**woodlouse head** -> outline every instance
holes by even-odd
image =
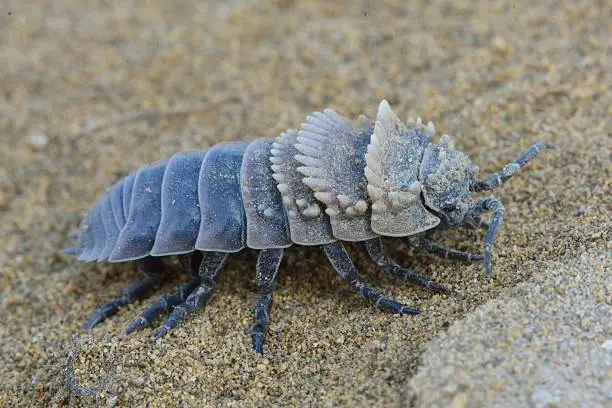
[[[423,186],[423,194],[424,202],[427,208],[438,215],[449,225],[456,225],[462,222],[469,208],[470,184],[477,170],[467,155],[462,151],[455,149],[454,144],[448,135],[443,135],[439,144],[432,144],[426,149],[420,166],[419,179]]]

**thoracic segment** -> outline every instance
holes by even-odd
[[[298,170],[302,163],[297,160],[301,155],[296,146],[297,142],[298,132],[294,130],[289,130],[281,135],[272,146],[270,158],[271,166],[274,173],[272,177],[277,181],[277,188],[282,197],[282,203],[287,215],[291,241],[301,245],[322,245],[336,241],[331,230],[329,217],[322,210],[313,190],[301,181],[304,177]],[[318,158],[311,157],[307,162],[316,166]]]
[[[386,101],[382,101],[379,107],[375,124],[365,158],[367,165],[364,170],[368,182],[367,191],[372,204],[371,227],[376,234],[391,236],[409,236],[435,227],[440,222],[439,218],[429,212],[420,201],[421,187],[418,177],[421,160],[435,130],[432,124],[424,126],[420,120],[409,120],[407,125],[403,124],[393,112]]]
[[[355,130],[348,121],[329,108],[322,112],[317,112],[307,117],[307,121],[298,133],[296,147],[302,154],[294,156],[303,166],[298,167],[298,171],[304,176],[303,183],[310,187],[314,193],[315,198],[326,206],[325,213],[329,215],[334,238],[346,241],[363,241],[377,236],[370,229],[369,208],[366,190],[367,181],[364,174],[365,161],[364,156],[372,129],[368,127]]]
[[[175,255],[193,251],[200,227],[201,215],[200,208],[192,203],[198,202],[198,185],[200,170],[206,151],[196,151],[194,152],[180,153],[173,156],[168,163],[164,175],[161,187],[162,191],[161,200],[162,215],[155,239],[155,243],[150,255],[169,254]]]
[[[256,249],[268,249],[289,247],[292,243],[290,239],[286,216],[283,208],[281,195],[277,188],[276,182],[272,176],[273,172],[270,165],[269,158],[272,141],[258,140],[250,144],[245,152],[240,173],[241,190],[246,214],[246,239],[248,247]]]
[[[198,188],[199,204],[201,215],[200,229],[194,248],[203,251],[238,252],[246,246],[246,217],[244,203],[242,198],[240,182],[240,172],[244,154],[249,144],[248,142],[232,142],[213,146],[208,152],[204,158],[200,172]]]

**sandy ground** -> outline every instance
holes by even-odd
[[[484,305],[454,325],[430,344],[422,357],[423,363],[410,383],[419,400],[419,406],[434,407],[477,407],[484,406],[507,407],[603,407],[612,404],[612,308],[609,303],[612,284],[609,276],[612,265],[610,257],[611,246],[596,245],[583,253],[581,257],[548,262],[543,271]],[[601,279],[607,273],[608,279]]]
[[[604,406],[611,398],[610,293],[612,151],[612,3],[540,1],[328,2],[304,1],[120,1],[38,1],[4,0],[0,6],[0,336],[0,405],[5,406],[451,406]],[[453,288],[450,295],[437,295],[399,282],[375,270],[357,244],[349,248],[366,278],[393,298],[423,308],[419,317],[399,317],[379,312],[360,300],[336,277],[317,249],[293,248],[282,265],[265,357],[255,356],[249,344],[255,297],[253,254],[236,255],[227,266],[218,290],[207,308],[155,345],[149,343],[150,329],[123,339],[122,329],[155,298],[133,305],[87,335],[80,327],[99,305],[120,293],[137,275],[132,265],[81,264],[57,251],[71,244],[68,235],[91,204],[118,178],[144,164],[189,148],[205,148],[221,140],[275,137],[282,130],[299,125],[309,112],[329,106],[346,116],[374,115],[379,100],[386,97],[398,112],[434,121],[439,132],[450,133],[485,173],[497,170],[538,139],[552,140],[560,149],[542,155],[499,192],[507,208],[506,222],[495,247],[495,278],[484,279],[480,265],[448,262],[390,241],[396,260]],[[458,231],[434,238],[458,249],[480,251],[483,237],[474,232]],[[168,291],[186,278],[174,264],[171,278],[156,294]]]

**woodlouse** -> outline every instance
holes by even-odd
[[[218,144],[207,151],[179,153],[167,160],[141,168],[114,184],[84,219],[79,234],[79,246],[65,251],[79,255],[79,260],[120,262],[136,260],[141,275],[125,292],[123,296],[102,306],[84,326],[89,330],[134,300],[143,297],[164,273],[160,257],[184,254],[194,275],[173,293],[161,297],[126,329],[128,333],[144,328],[162,313],[172,309],[171,315],[153,337],[159,339],[187,316],[205,305],[229,254],[247,247],[260,250],[256,268],[258,294],[255,325],[252,332],[253,346],[258,353],[262,352],[268,325],[275,279],[284,249],[292,245],[320,245],[335,271],[362,297],[373,302],[376,307],[400,314],[416,314],[420,311],[387,298],[363,281],[340,241],[363,241],[370,258],[386,272],[435,291],[446,291],[445,287],[398,265],[384,253],[381,237],[407,237],[410,243],[438,255],[458,260],[483,260],[486,274],[492,273],[492,245],[504,214],[504,207],[496,197],[470,201],[470,193],[496,188],[513,176],[542,150],[553,146],[547,142],[536,143],[501,171],[483,180],[474,179],[478,169],[463,152],[457,150],[448,135],[442,135],[439,143],[433,143],[434,126],[410,119],[404,125],[385,101],[381,101],[374,125],[363,116],[361,127],[356,129],[345,119],[330,109],[310,115],[299,131],[289,130],[274,141],[264,140]],[[440,228],[463,227],[478,228],[485,225],[484,255],[475,255],[441,247],[425,239],[424,233]],[[490,225],[483,224],[481,217],[486,211],[493,214]]]

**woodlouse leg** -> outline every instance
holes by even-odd
[[[381,238],[375,238],[365,241],[366,250],[370,258],[379,268],[388,273],[401,279],[406,282],[414,283],[427,289],[438,292],[448,292],[448,289],[444,286],[433,281],[425,276],[418,274],[400,266],[385,253]]]
[[[259,254],[256,269],[256,278],[258,290],[258,296],[256,308],[256,323],[253,327],[252,332],[252,341],[255,351],[260,354],[263,354],[263,347],[269,323],[269,315],[271,310],[277,272],[283,256],[283,248],[262,250]]]
[[[487,275],[492,275],[492,248],[496,235],[502,224],[505,211],[503,204],[497,198],[486,198],[475,203],[474,207],[482,209],[482,211],[489,211],[493,213],[493,218],[486,233],[484,243],[484,268]]]
[[[195,251],[190,253],[179,256],[179,261],[183,269],[189,271],[193,276],[198,276],[199,269],[201,262],[203,258],[203,255],[201,251]]]
[[[147,326],[151,325],[154,320],[161,314],[169,311],[171,307],[175,306],[184,302],[189,294],[202,282],[198,274],[199,266],[202,260],[202,254],[199,250],[189,254],[180,256],[179,260],[183,268],[191,272],[192,276],[188,281],[184,283],[175,291],[171,294],[165,294],[159,297],[154,304],[150,307],[136,319],[130,323],[126,329],[126,336],[135,331],[140,330]]]
[[[156,332],[153,340],[155,341],[162,337],[175,327],[179,323],[189,315],[205,306],[216,285],[220,272],[228,257],[228,253],[216,252],[208,252],[203,258],[199,269],[200,285],[193,290],[184,302],[176,306],[171,315],[164,324]]]
[[[386,297],[371,287],[366,283],[362,279],[345,249],[339,241],[322,246],[325,254],[333,268],[340,276],[344,280],[363,298],[373,302],[377,308],[388,310],[394,313],[401,314],[417,314],[421,312],[417,307],[408,307]]]
[[[165,294],[159,297],[153,305],[144,312],[127,327],[125,333],[130,334],[135,331],[140,330],[152,324],[155,319],[163,313],[170,311],[171,307],[181,304],[187,299],[188,295],[194,291],[200,284],[201,280],[199,276],[196,276],[191,278],[180,286],[176,291],[171,294]]]
[[[426,250],[426,251],[443,258],[460,261],[480,261],[484,259],[484,256],[479,254],[474,254],[440,246],[432,242],[419,237],[412,237],[408,239],[412,246]]]
[[[161,258],[147,257],[136,262],[137,268],[141,274],[138,279],[131,284],[125,291],[121,298],[112,300],[100,307],[96,312],[84,325],[84,330],[91,331],[97,325],[115,314],[121,308],[137,300],[145,297],[150,291],[162,278],[165,269]]]
[[[487,180],[473,180],[470,185],[470,190],[476,192],[486,190],[491,190],[498,187],[516,174],[530,161],[537,156],[540,150],[545,149],[555,149],[554,145],[547,141],[540,141],[529,148],[524,152],[515,160],[507,165],[500,171],[488,177]]]
[[[476,230],[482,229],[487,230],[489,226],[487,222],[484,221],[481,217],[477,216],[473,216],[469,215],[470,216],[466,216],[466,217],[461,225],[462,227],[471,229]]]

